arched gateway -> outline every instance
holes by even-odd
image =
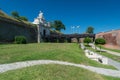
[[[45,21],[45,19],[42,12],[40,10],[40,12],[37,18],[35,18],[33,24],[36,24],[37,26],[37,32],[38,30],[37,39],[38,43],[40,43],[43,38],[44,37],[50,35],[50,23]]]
[[[93,40],[95,39],[95,34],[50,34],[50,23],[45,21],[45,19],[42,12],[40,10],[40,12],[37,18],[35,18],[33,24],[36,24],[37,26],[37,31],[38,31],[37,35],[37,39],[38,43],[40,43],[42,39],[43,40],[47,42],[57,42],[55,41],[63,42],[68,41],[66,42],[71,42],[72,37],[73,38],[76,38],[78,42],[81,38],[89,37],[94,39]]]

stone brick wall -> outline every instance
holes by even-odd
[[[36,42],[37,38],[36,37],[37,33],[36,35],[37,31],[36,28],[29,27],[31,26],[29,25],[24,25],[26,26],[22,25],[19,25],[15,23],[10,22],[2,20],[0,20],[0,42],[13,42],[16,35],[17,36],[25,36],[27,38],[28,42]]]
[[[96,34],[96,38],[100,38],[100,37],[105,39],[107,44],[116,45],[120,46],[120,30],[113,30],[115,31],[104,32]]]

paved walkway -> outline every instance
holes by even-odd
[[[108,59],[108,64],[114,66],[116,68],[120,71],[120,63],[116,61],[109,58]]]
[[[108,50],[104,49],[102,50],[105,50],[107,53],[112,54],[118,56],[120,56],[120,53]]]
[[[119,70],[120,70],[120,62],[118,62],[107,57],[105,58],[108,58],[108,64],[113,66]],[[104,49],[103,50],[110,54],[118,56],[120,56],[120,53],[115,52]],[[104,57],[105,57],[105,56],[104,55]]]
[[[35,60],[31,61],[18,62],[7,64],[1,64],[0,67],[0,73],[6,72],[6,71],[18,69],[30,66],[38,65],[47,64],[54,64],[67,65],[71,66],[80,67],[94,72],[105,75],[110,76],[116,77],[120,77],[120,71],[119,70],[115,70],[100,68],[96,67],[88,66],[77,64],[66,62],[60,61],[46,60]]]
[[[108,58],[108,64],[113,66],[119,70],[120,70],[120,62],[118,62],[114,60],[112,60],[112,59],[105,56],[101,55],[103,57]],[[115,52],[103,49],[100,50],[105,51],[110,54],[112,54],[118,56],[120,56],[120,53]],[[94,50],[95,48],[94,49],[95,45],[94,44],[90,44],[90,47],[91,45]],[[97,46],[96,48],[98,48]],[[96,54],[98,54],[97,52]],[[100,54],[99,53],[99,55],[100,55]]]
[[[108,65],[112,65],[113,66],[119,70],[120,70],[120,62],[114,60],[105,56],[101,55],[103,57],[108,58]],[[118,54],[119,54],[120,53],[115,53]],[[114,52],[113,54],[115,55]],[[98,54],[98,53],[97,52],[97,54]],[[99,55],[100,55],[100,54],[99,53]],[[118,55],[118,56],[119,56],[120,55]]]
[[[115,56],[120,56],[120,53],[108,50],[104,49],[100,49],[104,51],[105,51],[110,54],[117,55]],[[94,47],[98,48],[99,47],[97,47],[92,43],[88,45],[92,46],[90,47]],[[94,48],[94,49],[95,49],[96,48]]]

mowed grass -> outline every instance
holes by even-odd
[[[59,65],[51,64],[47,64],[49,65],[39,65],[25,68],[16,70],[9,71],[4,73],[0,74],[0,79],[3,80],[120,80],[120,78],[115,78],[111,77],[103,76],[100,75],[84,69],[76,67],[71,66]]]
[[[57,60],[69,62],[81,64],[93,66],[106,68],[110,68],[114,69],[114,67],[106,65],[104,65],[95,61],[92,60],[86,57],[83,51],[84,50],[81,50],[78,46],[78,44],[74,43],[46,43],[36,44],[32,43],[34,44],[7,44],[0,45],[0,62],[1,64],[8,63],[16,62],[20,61],[37,60]]]
[[[87,47],[88,49],[98,53],[99,54],[100,54],[107,57],[119,62],[120,62],[120,56],[115,56],[117,55],[110,54],[106,52],[101,52],[91,48],[92,47]]]
[[[104,46],[101,46],[102,48],[108,50],[120,53],[120,50],[114,49],[105,48]]]

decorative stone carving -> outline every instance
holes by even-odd
[[[37,26],[38,35],[37,33],[38,38],[37,36],[38,41],[37,39],[38,43],[39,43],[43,40],[41,39],[47,35],[50,35],[50,29],[49,31],[50,25],[50,23],[45,21],[42,11],[41,13],[41,10],[37,18],[34,19],[33,24],[36,24]]]

